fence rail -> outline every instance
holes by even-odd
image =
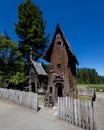
[[[38,94],[30,92],[26,92],[17,90],[13,90],[9,89],[0,88],[0,98],[3,98],[17,104],[30,108],[35,110],[36,112],[38,109]]]
[[[91,101],[79,99],[75,99],[68,97],[58,97],[58,114],[60,119],[65,120],[65,121],[70,123],[83,129],[90,130],[97,130],[96,125],[96,112],[95,107],[96,109],[95,104],[96,106],[95,102],[93,107],[92,108]]]
[[[82,87],[78,88],[78,95],[81,96],[91,96],[91,98],[94,94],[94,90],[95,91],[97,90],[94,88],[87,88]]]

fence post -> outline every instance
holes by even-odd
[[[89,110],[88,106],[88,102],[89,101],[85,100],[85,110],[86,114],[84,115],[86,115],[85,120],[86,118],[85,122],[86,120],[86,129],[89,130],[90,126],[88,121],[89,115],[89,113],[88,108]]]
[[[97,130],[97,116],[96,118],[97,115],[96,104],[97,103],[93,102],[93,111],[94,117],[93,121],[94,119],[93,123],[94,121],[94,127],[93,125],[94,129],[95,130]]]
[[[60,108],[61,114],[60,112],[61,116],[60,114],[61,119],[63,119],[63,101],[61,96],[60,98]]]
[[[74,112],[75,124],[77,127],[77,99],[74,99]]]
[[[93,130],[93,109],[90,101],[88,102],[89,108],[89,120],[90,126],[90,130]]]
[[[60,119],[60,100],[58,96],[58,116]]]
[[[78,117],[77,115],[78,119],[78,126],[81,127],[81,114],[80,105],[81,101],[80,103],[81,100],[79,98],[78,103],[78,109],[77,107],[78,111]]]

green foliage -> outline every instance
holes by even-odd
[[[3,86],[3,73],[4,72],[0,71],[0,87]]]
[[[16,63],[17,65],[19,61],[22,60],[22,56],[21,58],[22,54],[18,51],[18,49],[15,42],[14,42],[9,38],[8,40],[7,35],[6,37],[3,33],[3,35],[0,35],[0,70],[2,70],[2,72],[6,73],[7,76],[9,72],[10,73],[13,73],[16,66]]]
[[[15,30],[20,40],[19,43],[19,48],[25,59],[25,61],[28,61],[29,60],[29,56],[30,46],[31,46],[33,50],[34,58],[36,61],[43,53],[43,52],[47,45],[48,36],[49,35],[45,36],[45,28],[46,24],[44,20],[43,21],[42,12],[39,8],[35,3],[31,2],[31,0],[25,0],[25,2],[24,3],[20,3],[18,7],[18,23],[15,23]]]
[[[13,75],[9,81],[11,83],[16,85],[25,83],[27,81],[28,77],[27,75],[26,77],[24,73],[16,72],[16,75]]]
[[[22,60],[23,62],[22,55],[18,49],[15,42],[10,39],[6,34],[0,34],[0,86],[3,87],[3,83],[4,79],[8,79],[12,78],[10,77],[16,74],[15,73],[18,71],[21,71],[22,73],[24,66],[24,62],[23,64]]]
[[[78,67],[77,72],[77,83],[80,84],[104,84],[104,77],[103,76],[99,76],[95,69],[85,68],[81,68],[79,69]]]

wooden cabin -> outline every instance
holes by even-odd
[[[48,107],[50,104],[52,105],[57,102],[58,96],[61,97],[66,96],[70,96],[75,98],[77,95],[76,78],[76,63],[78,66],[78,62],[76,57],[72,50],[70,45],[65,37],[65,36],[60,26],[58,25],[57,24],[53,38],[50,44],[43,57],[46,61],[50,62],[50,67],[49,78],[47,90],[46,94],[45,103]]]
[[[47,74],[42,66],[43,65],[39,62],[34,61],[32,58],[32,50],[31,48],[30,55],[30,61],[28,69],[29,77],[29,90],[30,92],[39,93],[41,90],[41,94],[43,90],[44,93],[43,79],[46,75],[47,77]]]

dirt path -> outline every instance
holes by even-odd
[[[42,106],[40,107],[43,107],[39,110],[41,111],[35,112],[32,110],[22,107],[21,107],[17,105],[4,100],[0,99],[0,130],[83,130],[79,128],[71,125],[63,121],[58,119],[57,114],[57,107],[49,108]]]

